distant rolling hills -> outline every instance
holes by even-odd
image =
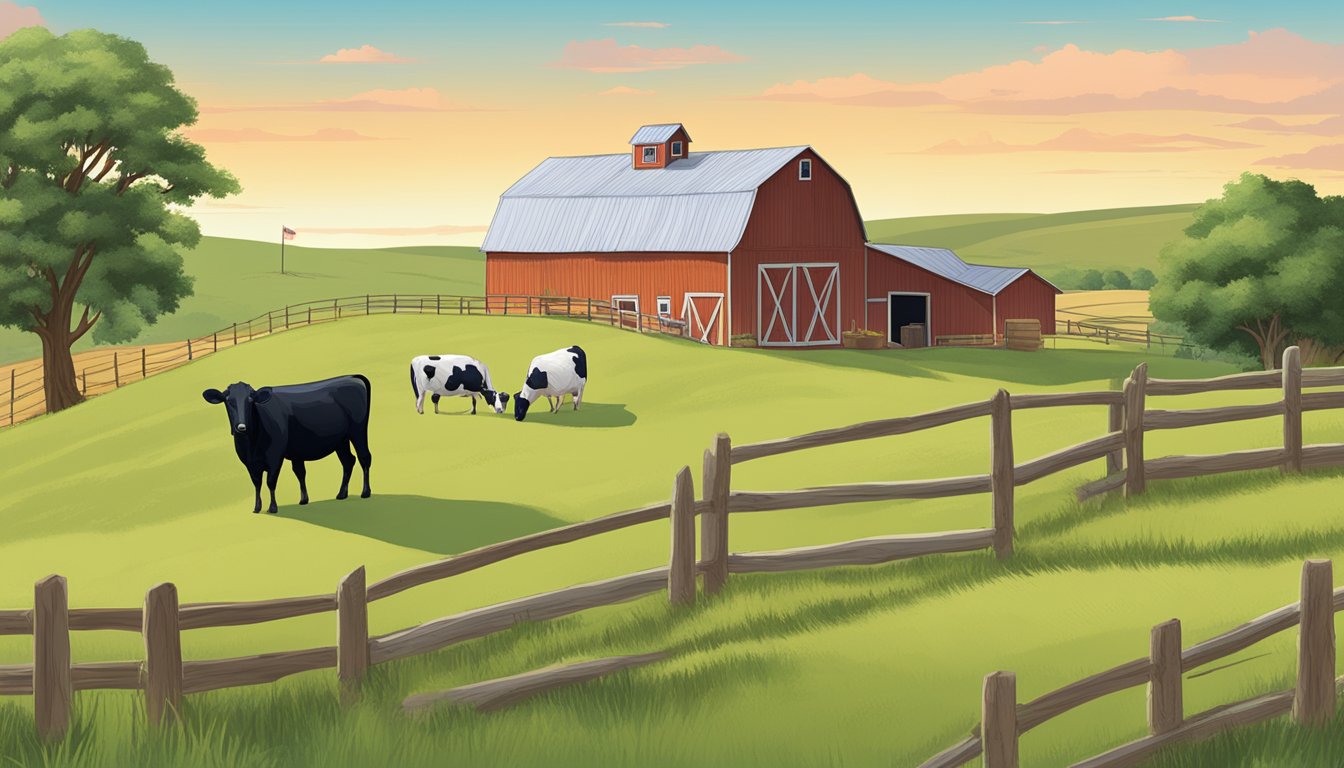
[[[195,295],[185,300],[177,313],[161,318],[131,343],[141,344],[176,340],[203,335],[270,310],[301,301],[374,292],[480,294],[484,287],[484,259],[475,247],[424,246],[381,249],[318,249],[286,246],[287,275],[280,275],[277,244],[205,237],[199,247],[184,254],[187,272],[195,278]],[[1039,214],[964,214],[877,220],[866,222],[870,241],[945,247],[956,250],[964,259],[980,263],[1031,267],[1048,279],[1064,276],[1069,270],[1155,268],[1161,245],[1180,236],[1196,204]],[[0,328],[0,363],[40,356],[40,346],[33,334]],[[93,346],[87,337],[76,348]]]

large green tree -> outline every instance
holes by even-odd
[[[1183,238],[1163,248],[1163,277],[1151,291],[1150,304],[1154,317],[1186,326],[1194,340],[1213,349],[1242,351],[1258,355],[1266,371],[1275,367],[1289,342],[1329,347],[1344,343],[1344,217],[1344,197],[1319,197],[1312,186],[1297,180],[1279,181],[1248,173],[1224,187],[1224,196],[1201,205]]]
[[[127,341],[162,314],[173,312],[193,288],[177,249],[193,247],[201,238],[197,224],[179,211],[202,196],[221,197],[240,190],[235,178],[207,162],[203,148],[177,133],[197,120],[196,102],[176,88],[170,70],[150,60],[140,43],[87,29],[56,37],[41,27],[22,29],[0,42],[0,324],[34,332],[42,340],[47,410],[58,411],[81,401],[69,348],[92,329],[94,339],[105,342]]]

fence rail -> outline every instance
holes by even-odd
[[[582,298],[503,294],[480,296],[433,294],[367,294],[304,302],[277,309],[199,337],[135,348],[100,348],[76,354],[75,374],[81,393],[87,397],[101,394],[231,347],[291,329],[336,321],[343,318],[383,314],[424,314],[470,316],[541,316],[580,319],[636,332],[689,337],[689,325],[677,319],[620,309],[606,301]],[[7,389],[0,381],[0,427],[11,426],[46,412],[43,366],[18,364],[9,368]]]
[[[1146,325],[1142,331],[1132,328],[1123,328],[1100,322],[1065,318],[1063,332],[1060,334],[1060,321],[1056,319],[1056,334],[1083,338],[1107,344],[1114,342],[1123,342],[1143,345],[1149,350],[1156,344],[1160,349],[1165,351],[1167,347],[1178,348],[1187,344],[1183,337],[1152,332]],[[1057,314],[1073,314],[1065,311],[1057,311]]]
[[[676,474],[669,500],[490,545],[399,572],[367,585],[362,566],[341,579],[332,593],[246,602],[178,603],[176,588],[167,583],[150,589],[142,607],[68,609],[65,579],[51,575],[35,585],[33,609],[0,610],[0,634],[33,635],[33,664],[0,666],[0,694],[33,695],[36,726],[44,738],[56,737],[67,728],[72,691],[110,688],[143,690],[150,722],[173,718],[183,694],[270,682],[298,673],[335,667],[344,696],[356,696],[369,667],[502,631],[526,621],[542,621],[667,590],[670,603],[694,603],[696,576],[703,575],[705,596],[719,593],[729,575],[882,563],[907,558],[991,548],[1001,560],[1013,553],[1015,488],[1092,461],[1105,461],[1106,476],[1079,489],[1083,496],[1123,487],[1129,495],[1143,492],[1147,480],[1277,466],[1288,472],[1319,466],[1344,466],[1344,444],[1302,445],[1301,408],[1344,408],[1344,392],[1301,393],[1304,387],[1344,386],[1344,368],[1301,370],[1297,348],[1287,350],[1282,371],[1191,381],[1148,380],[1146,364],[1138,366],[1120,391],[1012,395],[1002,389],[990,399],[923,414],[876,421],[739,446],[721,433],[704,455],[701,497],[697,499],[688,466]],[[665,520],[672,534],[667,565],[461,612],[380,636],[368,635],[368,603],[545,548]],[[818,488],[764,491],[734,488],[732,466],[786,453],[916,432],[986,416],[990,424],[990,460],[986,473],[960,477],[841,484]],[[987,528],[878,537],[774,551],[736,552],[730,549],[730,517],[735,514],[901,499],[923,499],[989,493]],[[337,645],[224,659],[182,660],[181,631],[259,623],[334,611],[337,615]],[[1144,431],[1274,416],[1284,420],[1284,446],[1205,456],[1144,457]],[[1077,406],[1106,407],[1106,430],[1096,437],[1020,463],[1014,458],[1013,410]],[[1009,676],[994,678],[995,711],[1016,711],[1013,736],[1085,701],[1141,683],[1151,675],[1151,662],[1138,659],[1015,708],[1001,706],[1012,691]],[[1223,657],[1298,622],[1298,607],[1289,606],[1184,652],[1182,669]],[[144,661],[70,663],[71,631],[118,630],[143,633],[146,651]],[[1282,387],[1282,399],[1277,404],[1177,411],[1147,411],[1146,396],[1260,388]],[[959,765],[980,753],[982,736],[975,736],[938,757],[931,765]],[[393,312],[433,305],[399,303],[394,296],[389,305]],[[995,732],[996,750],[1009,742],[1001,729]],[[378,297],[369,296],[362,307],[382,308]],[[1344,590],[1332,598],[1337,611],[1344,603]]]

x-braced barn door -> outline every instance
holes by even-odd
[[[758,343],[762,346],[810,346],[840,344],[840,275],[838,263],[803,263],[799,264],[760,264],[758,275]]]
[[[681,319],[688,324],[689,335],[702,343],[723,345],[724,344],[721,317],[724,293],[687,293],[685,296]]]

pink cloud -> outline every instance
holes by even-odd
[[[435,88],[408,88],[397,90],[377,89],[359,93],[344,99],[292,104],[273,104],[234,106],[209,106],[201,109],[202,113],[259,112],[431,112],[482,111],[476,108],[457,104],[446,99]]]
[[[715,45],[695,45],[688,48],[649,48],[636,45],[621,46],[613,39],[571,41],[565,47],[559,59],[549,65],[558,68],[571,68],[597,73],[622,73],[661,70],[672,70],[700,64],[729,63],[745,61],[746,57],[729,52]]]
[[[1190,15],[1181,15],[1179,16],[1172,16],[1141,19],[1145,21],[1172,22],[1188,22],[1211,23],[1221,23],[1221,20],[1200,18]]]
[[[4,39],[19,29],[31,26],[46,26],[45,21],[36,7],[28,6],[22,6],[8,0],[0,0],[0,39]]]
[[[358,48],[346,49],[339,49],[336,53],[324,55],[318,61],[322,63],[409,63],[415,60],[404,58],[382,50],[368,43]]]
[[[655,92],[652,90],[642,89],[626,86],[615,86],[615,87],[602,91],[597,95],[606,96],[620,96],[627,95],[631,96],[646,95],[651,95]]]
[[[1316,169],[1338,171],[1344,171],[1344,143],[1338,144],[1318,146],[1305,152],[1272,157],[1259,160],[1255,164],[1282,168],[1305,169]]]
[[[363,135],[353,130],[337,128],[323,128],[308,134],[297,135],[276,133],[256,128],[236,129],[196,129],[186,132],[189,138],[202,143],[288,142],[347,142],[376,141],[380,138]]]
[[[1050,139],[1033,144],[1010,144],[982,135],[970,141],[950,140],[924,150],[921,154],[986,154],[1028,152],[1081,152],[1085,153],[1118,152],[1185,152],[1218,149],[1250,148],[1257,145],[1191,134],[1155,135],[1134,133],[1104,134],[1076,127]]]
[[[1272,133],[1311,135],[1332,137],[1339,136],[1344,136],[1344,115],[1328,118],[1316,123],[1293,125],[1288,125],[1267,117],[1258,117],[1227,126]]]
[[[621,22],[608,22],[603,26],[640,28],[666,28],[671,25],[667,23],[652,21],[625,21]]]

